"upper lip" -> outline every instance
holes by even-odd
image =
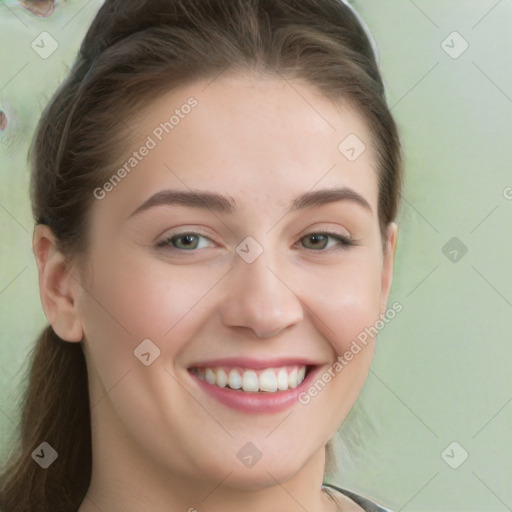
[[[314,366],[321,364],[310,359],[302,357],[284,357],[269,359],[258,359],[246,357],[230,357],[228,358],[219,358],[195,363],[189,366],[189,368],[203,368],[207,367],[211,368],[218,367],[238,367],[254,369],[274,368],[293,365]]]

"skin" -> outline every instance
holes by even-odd
[[[177,108],[193,95],[199,103],[103,200],[93,200],[90,246],[82,265],[69,265],[55,247],[55,238],[47,226],[36,226],[33,245],[39,270],[41,296],[45,313],[58,335],[69,342],[82,342],[87,360],[92,408],[93,471],[90,489],[78,512],[168,510],[221,512],[362,510],[345,496],[336,505],[322,493],[326,445],[354,403],[366,378],[374,350],[374,339],[307,405],[297,404],[282,412],[270,414],[244,414],[207,397],[186,371],[192,363],[229,355],[254,357],[303,356],[321,363],[326,371],[366,327],[371,326],[385,310],[392,279],[396,224],[390,224],[383,248],[377,215],[378,191],[375,156],[364,120],[348,106],[336,107],[302,82],[248,75],[222,75],[207,86],[197,82],[172,91],[154,101],[134,122],[137,139],[127,152],[127,157]],[[129,218],[130,214],[150,196],[163,189],[214,191],[234,198],[239,206],[235,215],[173,205],[155,207]],[[371,211],[348,199],[300,211],[286,212],[292,199],[310,190],[348,186],[366,199]],[[157,247],[157,243],[178,232],[200,231],[200,248]],[[353,132],[368,148],[352,163],[337,149],[341,141]],[[147,337],[162,351],[150,366],[144,366],[132,352]],[[234,250],[249,235],[263,247],[263,253],[249,265]],[[345,248],[334,239],[315,245],[306,236],[325,230],[354,238],[359,245]],[[249,441],[261,451],[262,459],[250,469],[241,464],[236,453]]]

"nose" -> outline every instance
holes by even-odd
[[[301,321],[303,317],[303,308],[300,300],[293,290],[293,283],[288,282],[269,264],[265,250],[254,262],[248,263],[241,258],[237,259],[231,271],[226,285],[228,290],[227,297],[221,305],[221,318],[224,324],[229,327],[240,327],[251,329],[260,339],[275,336],[285,329]]]

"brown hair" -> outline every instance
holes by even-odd
[[[71,261],[85,256],[88,245],[88,214],[94,203],[93,191],[110,177],[131,133],[129,119],[155,98],[174,87],[202,79],[211,79],[225,71],[242,72],[254,70],[270,76],[301,80],[334,102],[350,101],[368,123],[378,160],[379,200],[379,222],[382,235],[397,213],[402,176],[400,143],[395,123],[386,104],[384,88],[369,39],[351,9],[338,0],[106,0],[88,30],[70,74],[56,92],[41,116],[30,152],[32,169],[31,196],[35,224],[47,224],[56,236],[60,251]],[[50,325],[40,335],[32,355],[23,402],[18,444],[3,472],[0,490],[0,507],[3,512],[75,512],[84,498],[91,478],[91,437],[87,371],[81,343],[68,343],[57,336]],[[45,470],[32,460],[31,454],[45,440],[58,452],[58,460]],[[327,471],[333,466],[332,455],[328,445]]]

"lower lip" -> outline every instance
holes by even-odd
[[[193,373],[188,372],[192,377],[204,391],[222,403],[234,409],[247,413],[265,413],[269,414],[283,411],[298,402],[299,395],[305,391],[320,369],[318,366],[311,369],[299,386],[291,390],[271,392],[246,392],[239,390],[233,390],[229,388],[221,388],[206,381],[201,379]]]

